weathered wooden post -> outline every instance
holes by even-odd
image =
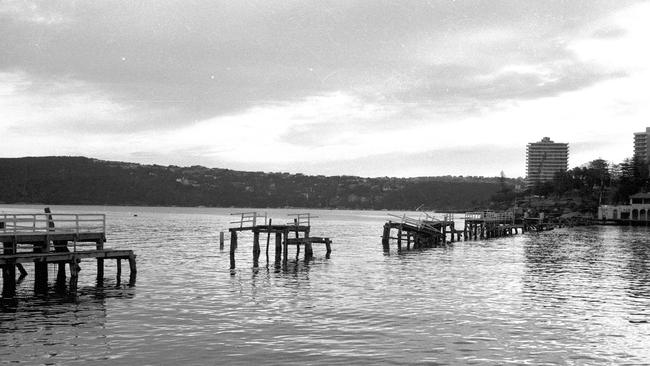
[[[282,259],[282,232],[275,231],[275,259],[276,265],[280,263]]]
[[[397,243],[398,247],[401,247],[402,243],[402,229],[401,225],[398,229],[397,234]]]
[[[299,235],[298,226],[299,223],[297,217],[295,220],[294,218],[295,234],[295,238],[298,239],[299,239]],[[301,242],[297,241],[296,246],[296,260],[300,259],[299,258],[300,250],[300,243]]]
[[[402,245],[401,241],[398,240],[397,243],[397,248],[398,252],[401,252],[402,248]]]
[[[382,239],[382,246],[384,251],[389,251],[390,249],[389,243],[390,231],[390,222],[384,225]]]
[[[259,258],[261,250],[260,251],[259,234],[260,234],[259,230],[255,229],[254,228],[253,239],[253,267],[255,268],[259,266]]]
[[[220,240],[219,238],[220,246],[220,250],[222,250],[224,249],[225,237],[224,233],[222,230],[220,233]]]
[[[288,262],[288,247],[289,231],[286,227],[283,233],[284,238],[283,247],[283,264],[285,264],[285,266]]]
[[[442,225],[442,242],[445,243],[446,243],[447,230],[446,221],[443,221]]]
[[[230,269],[235,269],[235,252],[237,245],[237,231],[231,229],[230,234]]]
[[[4,298],[14,298],[16,291],[16,265],[15,260],[7,260],[5,264],[2,268],[3,281],[2,296]],[[13,242],[8,243],[6,242],[2,242],[3,250],[3,254],[8,255],[15,254],[15,246]]]
[[[72,257],[69,263],[70,271],[70,281],[69,285],[71,293],[72,292],[76,292],[77,288],[78,280],[78,274],[80,270],[80,268],[78,264],[80,260],[75,256],[72,256]]]
[[[304,234],[305,244],[305,259],[308,260],[312,258],[313,258],[313,247],[311,242],[309,239],[310,233],[310,229],[308,226]]]
[[[271,223],[272,225],[272,219],[269,219],[269,222],[267,230],[268,230],[267,232],[266,251],[266,261],[268,267],[269,261],[269,248],[271,232],[272,228]]]
[[[468,229],[468,223],[469,222],[465,221],[464,226],[463,235],[463,239],[466,240],[467,240],[468,234],[467,235]]]
[[[16,293],[16,271],[15,260],[11,259],[11,260],[7,259],[5,264],[2,268],[3,281],[2,296],[4,298],[13,298]]]
[[[328,259],[330,258],[331,250],[331,241],[328,237],[325,241],[326,249],[326,259]]]
[[[137,274],[136,259],[134,254],[129,254],[128,258],[129,264],[130,273],[129,284],[131,286],[135,285],[136,279]]]
[[[121,258],[117,258],[116,261],[117,283],[118,281],[118,284],[121,280],[121,275],[122,269],[121,262]]]
[[[456,235],[455,229],[455,225],[453,221],[450,224],[450,234],[451,232],[450,238],[450,240],[453,244],[454,240],[454,236]]]
[[[35,260],[34,265],[35,274],[34,281],[34,290],[38,293],[47,291],[48,277],[47,262],[39,258]],[[45,249],[47,246],[45,242],[49,242],[49,238],[46,238],[44,243],[38,244],[34,244],[33,253],[45,253]]]
[[[97,281],[103,281],[104,275],[104,259],[102,258],[97,257]],[[102,238],[96,241],[96,250],[103,250],[104,246],[104,239]]]

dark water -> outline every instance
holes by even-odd
[[[107,212],[109,247],[136,250],[138,271],[136,287],[116,283],[113,261],[107,262],[105,282],[96,285],[94,262],[83,262],[78,296],[57,295],[53,288],[47,295],[34,296],[31,274],[19,287],[17,301],[3,303],[0,313],[0,364],[122,364],[126,365],[263,364],[635,364],[650,363],[650,253],[649,228],[609,227],[576,228],[490,240],[455,243],[447,247],[387,255],[381,252],[381,227],[388,217],[386,212],[320,211],[312,229],[312,236],[329,236],[334,240],[332,258],[326,260],[324,247],[315,246],[315,260],[307,264],[291,259],[287,271],[264,268],[252,270],[252,236],[240,236],[236,272],[231,276],[227,250],[218,250],[219,231],[228,227],[230,209],[210,209],[91,207],[52,207],[55,212]],[[43,208],[4,205],[0,211],[36,212]],[[276,223],[292,210],[267,210]],[[50,268],[50,278],[56,278],[54,267]],[[128,278],[128,265],[122,269]]]

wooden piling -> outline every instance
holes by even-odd
[[[137,273],[136,261],[135,256],[132,252],[128,257],[129,266],[130,274],[129,285],[131,286],[135,285],[135,284]]]
[[[403,232],[402,234],[402,229],[403,228],[399,227],[397,233],[397,243],[398,247],[401,247],[402,243],[402,238]]]
[[[288,262],[288,245],[289,233],[288,229],[285,229],[283,233],[284,238],[283,247],[283,264],[285,264],[285,266]]]
[[[98,258],[96,259],[97,269],[97,281],[102,281],[104,277],[104,259],[102,258]],[[96,250],[103,250],[104,245],[104,241],[105,240],[101,239],[96,242]]]
[[[259,258],[261,250],[260,249],[259,234],[261,233],[257,230],[255,230],[253,234],[253,267],[255,268],[259,266]]]
[[[282,233],[280,232],[276,232],[275,235],[275,260],[276,264],[280,263],[282,259]]]
[[[326,239],[325,241],[326,249],[326,259],[329,259],[332,250],[331,249],[331,241],[330,239]]]
[[[231,231],[230,234],[230,269],[235,269],[235,252],[237,245],[237,231]]]
[[[382,239],[382,246],[384,251],[389,251],[390,249],[389,243],[391,226],[390,228],[390,222],[384,225]]]
[[[15,297],[16,291],[16,267],[14,261],[8,261],[2,268],[3,279],[2,298],[11,298]]]
[[[48,273],[47,262],[40,260],[36,260],[34,263],[34,290],[38,293],[47,291],[48,281]],[[46,238],[44,242],[38,244],[34,244],[33,253],[45,253],[45,248],[48,246],[49,238]]]
[[[266,261],[268,267],[269,261],[269,248],[271,232],[272,219],[269,219],[269,225],[267,229],[269,231],[267,231],[266,250]]]
[[[77,288],[78,280],[78,275],[80,268],[78,264],[79,260],[76,256],[72,256],[72,258],[69,263],[70,274],[70,278],[69,287],[71,292],[75,292]]]
[[[223,231],[220,232],[220,237],[219,241],[220,245],[220,249],[223,250],[224,248],[225,239],[225,235]]]
[[[305,242],[305,260],[308,260],[313,258],[313,247],[311,241],[307,240]],[[307,239],[309,238],[309,229],[307,229],[304,234],[304,238]]]

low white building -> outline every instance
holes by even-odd
[[[600,205],[598,211],[598,218],[604,220],[618,220],[641,221],[650,221],[650,193],[640,193],[630,196],[630,203],[626,205]]]

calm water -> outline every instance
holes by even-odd
[[[315,260],[307,264],[292,259],[286,271],[264,268],[252,270],[252,236],[242,234],[237,255],[237,270],[231,275],[227,250],[218,249],[219,231],[228,228],[232,209],[208,209],[52,206],[54,212],[98,212],[108,214],[108,247],[136,250],[139,276],[135,287],[115,283],[114,261],[107,262],[104,284],[96,285],[94,262],[83,261],[77,297],[58,295],[53,289],[48,295],[34,296],[31,273],[19,287],[17,302],[5,302],[0,310],[0,364],[155,364],[159,365],[230,364],[508,364],[650,364],[650,248],[648,228],[608,227],[578,228],[483,241],[458,242],[448,247],[385,255],[381,248],[382,224],[388,219],[387,212],[310,211],[321,216],[313,222],[312,236],[330,236],[334,241],[331,259],[325,259],[325,248],[315,245]],[[39,212],[43,207],[3,206],[0,212]],[[277,223],[295,210],[266,210]],[[50,268],[50,279],[56,278],[55,267]],[[128,265],[122,272],[128,278]]]

